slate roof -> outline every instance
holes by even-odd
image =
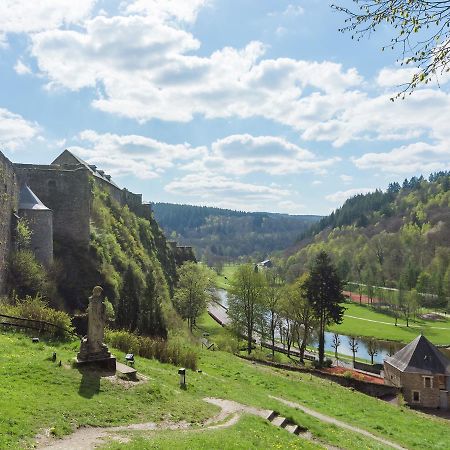
[[[95,177],[99,178],[117,188],[117,190],[121,188],[113,181],[109,175],[105,174],[105,172],[101,170],[98,170],[96,166],[88,163],[79,157],[68,150],[66,150],[68,149],[64,150],[63,154],[67,152],[67,153],[75,159],[78,163],[82,165],[90,171]],[[56,160],[51,163],[54,164]]]
[[[392,356],[385,359],[385,362],[403,372],[412,373],[419,373],[427,375],[434,374],[450,374],[450,360],[443,355],[437,348],[422,335],[420,335]]]
[[[28,185],[24,184],[21,188],[19,198],[19,210],[49,210],[33,192]]]

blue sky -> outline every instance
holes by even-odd
[[[405,101],[389,102],[389,98],[397,92],[399,83],[407,81],[412,73],[396,64],[397,52],[379,51],[390,38],[389,29],[381,27],[378,33],[358,43],[337,31],[345,19],[322,0],[76,0],[42,0],[36,2],[9,0],[0,2],[0,148],[14,162],[50,163],[65,147],[111,174],[118,184],[143,195],[145,200],[211,205],[236,209],[308,214],[327,214],[353,194],[386,187],[389,182],[448,168],[450,160],[449,136],[450,98],[446,80],[420,89]]]

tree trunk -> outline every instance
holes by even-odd
[[[320,320],[319,342],[319,364],[322,365],[324,361],[324,326],[325,328],[323,313],[322,314]]]

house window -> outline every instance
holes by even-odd
[[[420,392],[418,391],[412,391],[412,401],[415,403],[420,403]]]
[[[433,386],[433,377],[431,377],[425,376],[424,378],[423,376],[424,386],[426,388],[432,388]]]

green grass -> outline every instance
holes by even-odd
[[[316,410],[390,439],[408,448],[421,449],[446,449],[450,440],[450,429],[448,422],[388,404],[305,373],[295,373],[254,365],[224,352],[201,350],[199,361],[201,372],[187,371],[187,391],[179,390],[177,367],[136,357],[136,369],[150,378],[148,383],[126,389],[107,380],[86,379],[75,369],[60,367],[48,360],[54,350],[64,362],[73,357],[77,350],[77,343],[67,344],[42,343],[33,345],[28,337],[12,334],[0,334],[0,433],[0,448],[21,448],[32,444],[34,436],[43,429],[52,428],[57,436],[69,433],[80,425],[105,426],[162,420],[198,422],[212,416],[218,411],[216,407],[203,402],[202,398],[210,396],[227,399],[265,409],[274,409],[310,430],[316,438],[325,443],[347,449],[384,448],[359,435],[322,422],[270,398],[269,394],[301,403]],[[216,443],[223,443],[226,449],[237,442],[244,448],[257,448],[261,442],[291,443],[291,438],[287,432],[268,427],[262,419],[250,417],[228,429],[192,432],[164,432],[145,435],[132,435],[136,440],[129,444],[120,443],[120,448],[182,448],[186,438],[192,444],[189,448],[218,448]],[[118,357],[123,358],[121,352],[114,352]]]
[[[392,316],[376,311],[370,307],[366,306],[362,306],[354,303],[345,303],[346,308],[343,324],[330,326],[330,330],[343,334],[361,336],[371,336],[379,339],[399,341],[406,343],[409,342],[422,332],[431,342],[437,344],[450,345],[450,319],[448,318],[444,321],[435,321],[418,319],[414,321],[410,319],[410,327],[406,327],[406,321],[399,319],[397,328],[394,326],[395,320]],[[349,317],[349,315],[365,319],[389,323],[387,324],[367,321]]]
[[[227,290],[230,288],[230,281],[233,277],[234,273],[239,265],[237,264],[227,264],[226,266],[225,264],[220,275],[218,274],[216,275],[215,284],[217,288]]]
[[[239,449],[243,450],[252,449],[319,449],[323,447],[298,438],[280,429],[274,427],[267,422],[252,416],[244,415],[234,427],[214,430],[176,431],[164,431],[156,432],[151,435],[141,435],[135,438],[124,447],[124,443],[116,443],[102,447],[106,450],[120,450],[124,448],[131,450],[160,449],[183,450]]]

